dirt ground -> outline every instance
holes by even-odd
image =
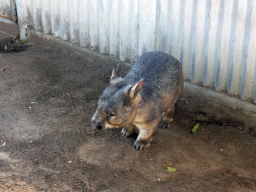
[[[137,135],[124,139],[120,134],[120,129],[99,131],[92,127],[90,120],[96,109],[97,100],[107,85],[111,74],[112,67],[118,61],[111,59],[106,59],[98,55],[58,49],[53,47],[35,45],[30,47],[25,51],[17,53],[0,53],[0,191],[51,191],[81,191],[85,192],[100,191],[128,192],[133,191],[152,191],[156,192],[173,191],[183,192],[214,191],[233,191],[237,192],[256,191],[256,126],[255,116],[245,115],[238,109],[230,108],[226,106],[185,89],[179,102],[175,118],[171,128],[157,131],[149,149],[138,151],[131,147]],[[195,134],[191,134],[191,128],[199,122],[199,128]],[[123,76],[129,69],[128,65],[122,64]],[[167,167],[176,168],[176,172],[168,172]]]

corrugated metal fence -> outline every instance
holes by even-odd
[[[244,100],[249,100],[256,103],[256,0],[17,0],[17,7],[21,32],[21,36],[25,37],[27,25],[32,26],[36,31],[40,31],[51,34],[64,40],[68,40],[74,43],[78,43],[84,47],[117,57],[123,61],[129,60],[133,61],[144,52],[149,51],[158,50],[169,53],[179,59],[183,65],[184,74],[186,79],[194,83],[213,88],[218,91],[222,92],[226,92],[230,95],[239,97]]]
[[[3,17],[11,18],[15,20],[16,20],[16,10],[15,6],[16,8],[15,4],[16,0],[0,0],[0,16],[5,16]]]

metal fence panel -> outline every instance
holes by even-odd
[[[0,16],[5,16],[3,17],[11,18],[15,20],[16,20],[16,15],[15,0],[0,0]]]
[[[242,1],[236,0],[92,0],[17,0],[17,4],[21,33],[21,37],[25,39],[28,25],[32,26],[35,30],[51,34],[64,40],[70,41],[74,43],[80,43],[80,45],[118,58],[123,61],[135,61],[138,56],[147,51],[159,50],[173,55],[182,62],[185,79],[193,83],[214,88],[216,91],[225,92],[233,96],[237,96],[244,100],[256,101],[256,4],[256,0],[246,0]],[[0,0],[0,13],[3,14],[3,7],[8,7],[8,0]],[[11,10],[6,8],[7,10],[5,14]]]

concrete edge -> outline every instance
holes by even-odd
[[[0,22],[3,22],[8,24],[12,24],[16,25],[16,23],[12,20],[4,17],[0,17]]]
[[[228,107],[234,110],[238,110],[244,114],[247,115],[251,116],[256,118],[256,105],[241,100],[237,98],[232,97],[209,89],[209,88],[200,87],[196,85],[192,84],[188,82],[185,82],[184,85],[184,89],[194,94],[198,94],[199,93],[204,97],[214,102],[216,102],[222,105],[223,106]]]
[[[5,34],[9,35],[13,37],[17,37],[19,34],[19,28],[17,24],[13,21],[9,19],[1,17],[0,18],[0,32],[4,33]]]
[[[240,110],[243,114],[251,116],[256,118],[256,105],[241,100],[237,98],[232,97],[209,89],[210,88],[201,87],[197,86],[188,82],[184,82],[184,88],[188,91],[192,93],[196,94],[200,93],[203,97],[208,98],[208,99],[218,103],[223,106],[228,107],[235,110],[235,109]],[[50,46],[58,47],[62,49],[67,49],[72,51],[76,50],[74,51],[85,52],[100,57],[107,60],[113,59],[117,62],[130,66],[132,66],[132,64],[124,62],[122,62],[115,58],[111,58],[111,56],[107,55],[103,55],[87,49],[80,46],[76,44],[62,40],[59,38],[53,37],[44,33],[35,31],[29,31],[27,40],[36,44]]]

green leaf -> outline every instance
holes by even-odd
[[[8,48],[6,44],[5,45],[4,50],[6,51]]]
[[[197,133],[196,132],[199,127],[199,123],[198,123],[192,128],[191,132],[193,133]]]
[[[167,166],[167,170],[170,172],[176,172],[176,168],[168,167]]]

